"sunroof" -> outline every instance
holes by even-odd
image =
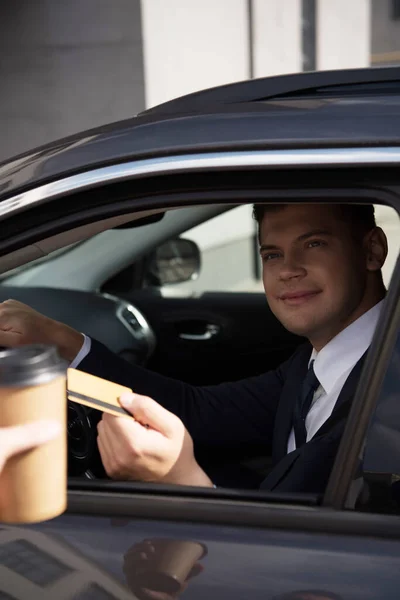
[[[376,82],[334,85],[317,87],[306,89],[302,89],[273,96],[269,96],[255,101],[264,101],[291,98],[316,98],[332,96],[344,96],[377,95],[400,94],[400,81],[396,80],[394,81]]]

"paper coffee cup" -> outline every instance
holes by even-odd
[[[67,501],[67,456],[66,423],[67,406],[66,393],[66,364],[58,355],[56,348],[42,345],[32,345],[0,352],[0,428],[24,424],[42,419],[51,419],[59,422],[64,433],[48,443],[10,458],[6,463],[0,475],[0,521],[11,523],[29,523],[43,521],[57,516],[65,510]]]
[[[128,581],[130,580],[136,591],[138,588],[147,589],[156,592],[161,592],[172,595],[179,593],[186,581],[189,574],[196,563],[205,556],[207,552],[205,546],[198,542],[193,541],[162,539],[152,539],[151,544],[156,550],[155,555],[148,559],[147,565],[140,569],[130,571],[128,555],[125,559],[124,571]]]

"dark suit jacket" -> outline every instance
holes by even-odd
[[[293,409],[301,383],[307,371],[312,347],[308,344],[301,345],[288,360],[275,370],[241,381],[211,386],[197,387],[159,375],[137,366],[133,366],[119,358],[97,341],[93,340],[91,352],[79,365],[79,369],[126,386],[138,393],[149,396],[181,418],[191,435],[196,446],[212,448],[215,453],[231,451],[240,456],[250,456],[255,447],[266,456],[272,454],[273,468],[261,484],[261,489],[287,492],[321,493],[326,486],[361,370],[363,359],[354,367],[343,388],[331,415],[311,440],[299,449],[287,454],[287,443],[292,424]]]

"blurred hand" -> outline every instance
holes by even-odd
[[[98,425],[98,445],[104,468],[109,476],[114,479],[166,483],[212,487],[212,482],[197,463],[194,456],[192,439],[180,419],[150,398],[136,394],[126,393],[120,399],[121,405],[133,415],[132,419],[104,414]]]
[[[42,420],[22,425],[0,428],[0,473],[8,459],[15,455],[46,443],[52,440],[61,434],[61,425],[56,421]]]
[[[68,361],[72,361],[78,353],[83,343],[84,336],[66,325],[51,319],[43,315],[24,304],[14,300],[8,300],[0,304],[0,346],[15,347],[37,343],[54,345],[57,346],[60,355]]]

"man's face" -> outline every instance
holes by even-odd
[[[260,238],[264,288],[270,308],[285,328],[296,334],[307,337],[316,348],[321,347],[336,335],[354,319],[354,314],[362,302],[366,290],[368,273],[365,253],[362,242],[357,240],[350,230],[350,225],[343,217],[339,208],[331,205],[290,205],[274,212],[266,212],[260,227]]]

